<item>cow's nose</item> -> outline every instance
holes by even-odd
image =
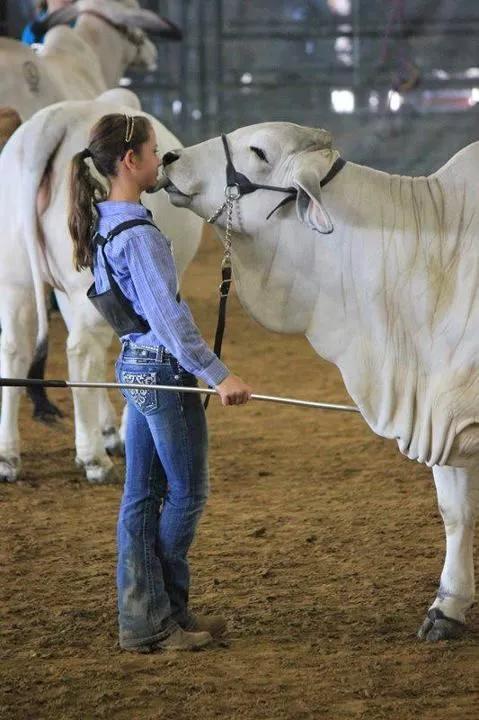
[[[179,159],[179,154],[175,152],[171,151],[170,151],[166,153],[165,153],[162,158],[162,162],[165,167]]]

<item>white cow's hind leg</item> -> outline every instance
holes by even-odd
[[[122,414],[122,417],[120,429],[120,437],[124,445],[125,442],[126,430],[127,417],[128,409],[128,405],[125,403]]]
[[[37,329],[34,293],[27,289],[2,286],[0,297],[0,320],[2,331],[0,338],[0,362],[3,377],[25,378],[33,358]],[[18,414],[21,395],[25,392],[23,388],[5,387],[2,393],[2,404],[0,420],[0,481],[14,482],[18,477],[20,466],[20,438],[18,426]]]
[[[112,404],[107,389],[102,389],[97,394],[99,405],[98,409],[100,426],[103,440],[104,447],[108,454],[122,456],[124,455],[124,443],[117,428],[117,417],[116,412]],[[59,308],[67,328],[70,331],[73,322],[74,314],[69,298],[64,292],[55,289],[55,294]],[[94,379],[100,381],[105,379],[105,376],[99,376]]]
[[[100,404],[99,408],[100,416],[100,423],[102,430],[103,441],[105,449],[109,455],[124,456],[124,439],[121,433],[117,429],[117,415],[106,390],[102,390],[100,396]]]
[[[473,546],[475,519],[479,502],[479,468],[471,469],[435,466],[433,470],[438,499],[438,506],[444,522],[446,537],[446,555],[437,596],[429,610],[426,618],[418,634],[420,638],[434,641],[458,637],[463,631],[467,611],[474,602],[475,591],[473,557]]]
[[[106,360],[106,352],[111,342],[112,332],[100,317],[86,297],[78,296],[71,302],[72,312],[71,326],[67,341],[67,350],[70,379],[89,382],[96,382],[105,378]],[[91,482],[105,482],[113,479],[113,465],[104,449],[104,440],[101,430],[99,408],[101,391],[94,389],[73,389],[73,395],[75,419],[75,437],[77,457],[77,463],[85,468],[87,479]]]

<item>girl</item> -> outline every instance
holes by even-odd
[[[208,644],[226,628],[223,617],[193,614],[188,608],[189,576],[187,553],[208,494],[207,433],[205,412],[199,395],[148,389],[148,384],[197,385],[196,375],[218,390],[223,406],[248,402],[252,388],[230,372],[201,337],[189,309],[177,291],[177,277],[170,241],[153,225],[150,212],[140,203],[141,192],[154,189],[160,164],[153,127],[146,117],[111,114],[102,117],[91,131],[88,147],[72,159],[69,226],[74,246],[74,260],[77,270],[92,266],[95,282],[88,293],[96,298],[109,297],[108,288],[113,289],[133,318],[128,332],[119,336],[123,346],[116,364],[116,375],[118,382],[145,384],[145,390],[121,390],[128,403],[126,435],[126,477],[119,515],[117,535],[118,551],[117,579],[120,645],[125,650],[145,652],[160,648],[193,650]],[[86,159],[90,157],[97,171],[108,180],[109,196],[101,201],[103,190],[90,174]],[[90,236],[97,215],[97,235]]]

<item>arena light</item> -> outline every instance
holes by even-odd
[[[351,4],[351,0],[328,0],[328,4],[329,8],[333,14],[335,14],[343,16],[350,15],[352,9]]]
[[[471,91],[469,101],[469,105],[473,106],[479,102],[479,88],[475,87],[471,89]]]
[[[388,101],[389,107],[392,112],[397,112],[403,104],[403,99],[401,95],[396,91],[390,90],[388,96]]]
[[[447,80],[451,77],[447,71],[437,68],[439,69],[432,69],[431,74],[435,77],[440,80]]]
[[[244,73],[243,73],[240,79],[241,83],[245,85],[248,85],[252,83],[253,79],[252,73],[246,72]]]
[[[132,79],[128,77],[121,77],[119,81],[119,86],[122,87],[127,87],[131,86],[132,83]]]
[[[353,64],[352,51],[352,41],[350,37],[346,36],[338,36],[335,41],[334,48],[336,53],[337,59],[345,65],[350,66]]]
[[[369,99],[368,100],[369,106],[373,111],[377,111],[379,106],[379,97],[378,92],[375,91],[371,91],[369,95]]]
[[[172,101],[172,111],[174,115],[179,115],[182,111],[182,107],[183,105],[181,100],[177,99],[176,99]]]
[[[339,89],[331,90],[331,104],[334,111],[338,113],[350,113],[354,112],[355,106],[355,98],[354,94],[351,90]]]

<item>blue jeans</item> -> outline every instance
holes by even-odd
[[[174,357],[165,353],[164,348],[135,345],[128,341],[124,345],[115,366],[117,381],[124,383],[141,383],[146,389],[120,389],[128,404],[125,442],[126,460],[126,476],[117,529],[118,558],[117,581],[120,642],[121,647],[133,647],[151,644],[169,634],[176,623],[183,624],[188,619],[188,600],[190,579],[187,554],[208,495],[209,486],[207,453],[208,438],[205,412],[199,394],[186,393],[148,389],[149,384],[180,386],[198,386],[197,378],[183,368]]]

